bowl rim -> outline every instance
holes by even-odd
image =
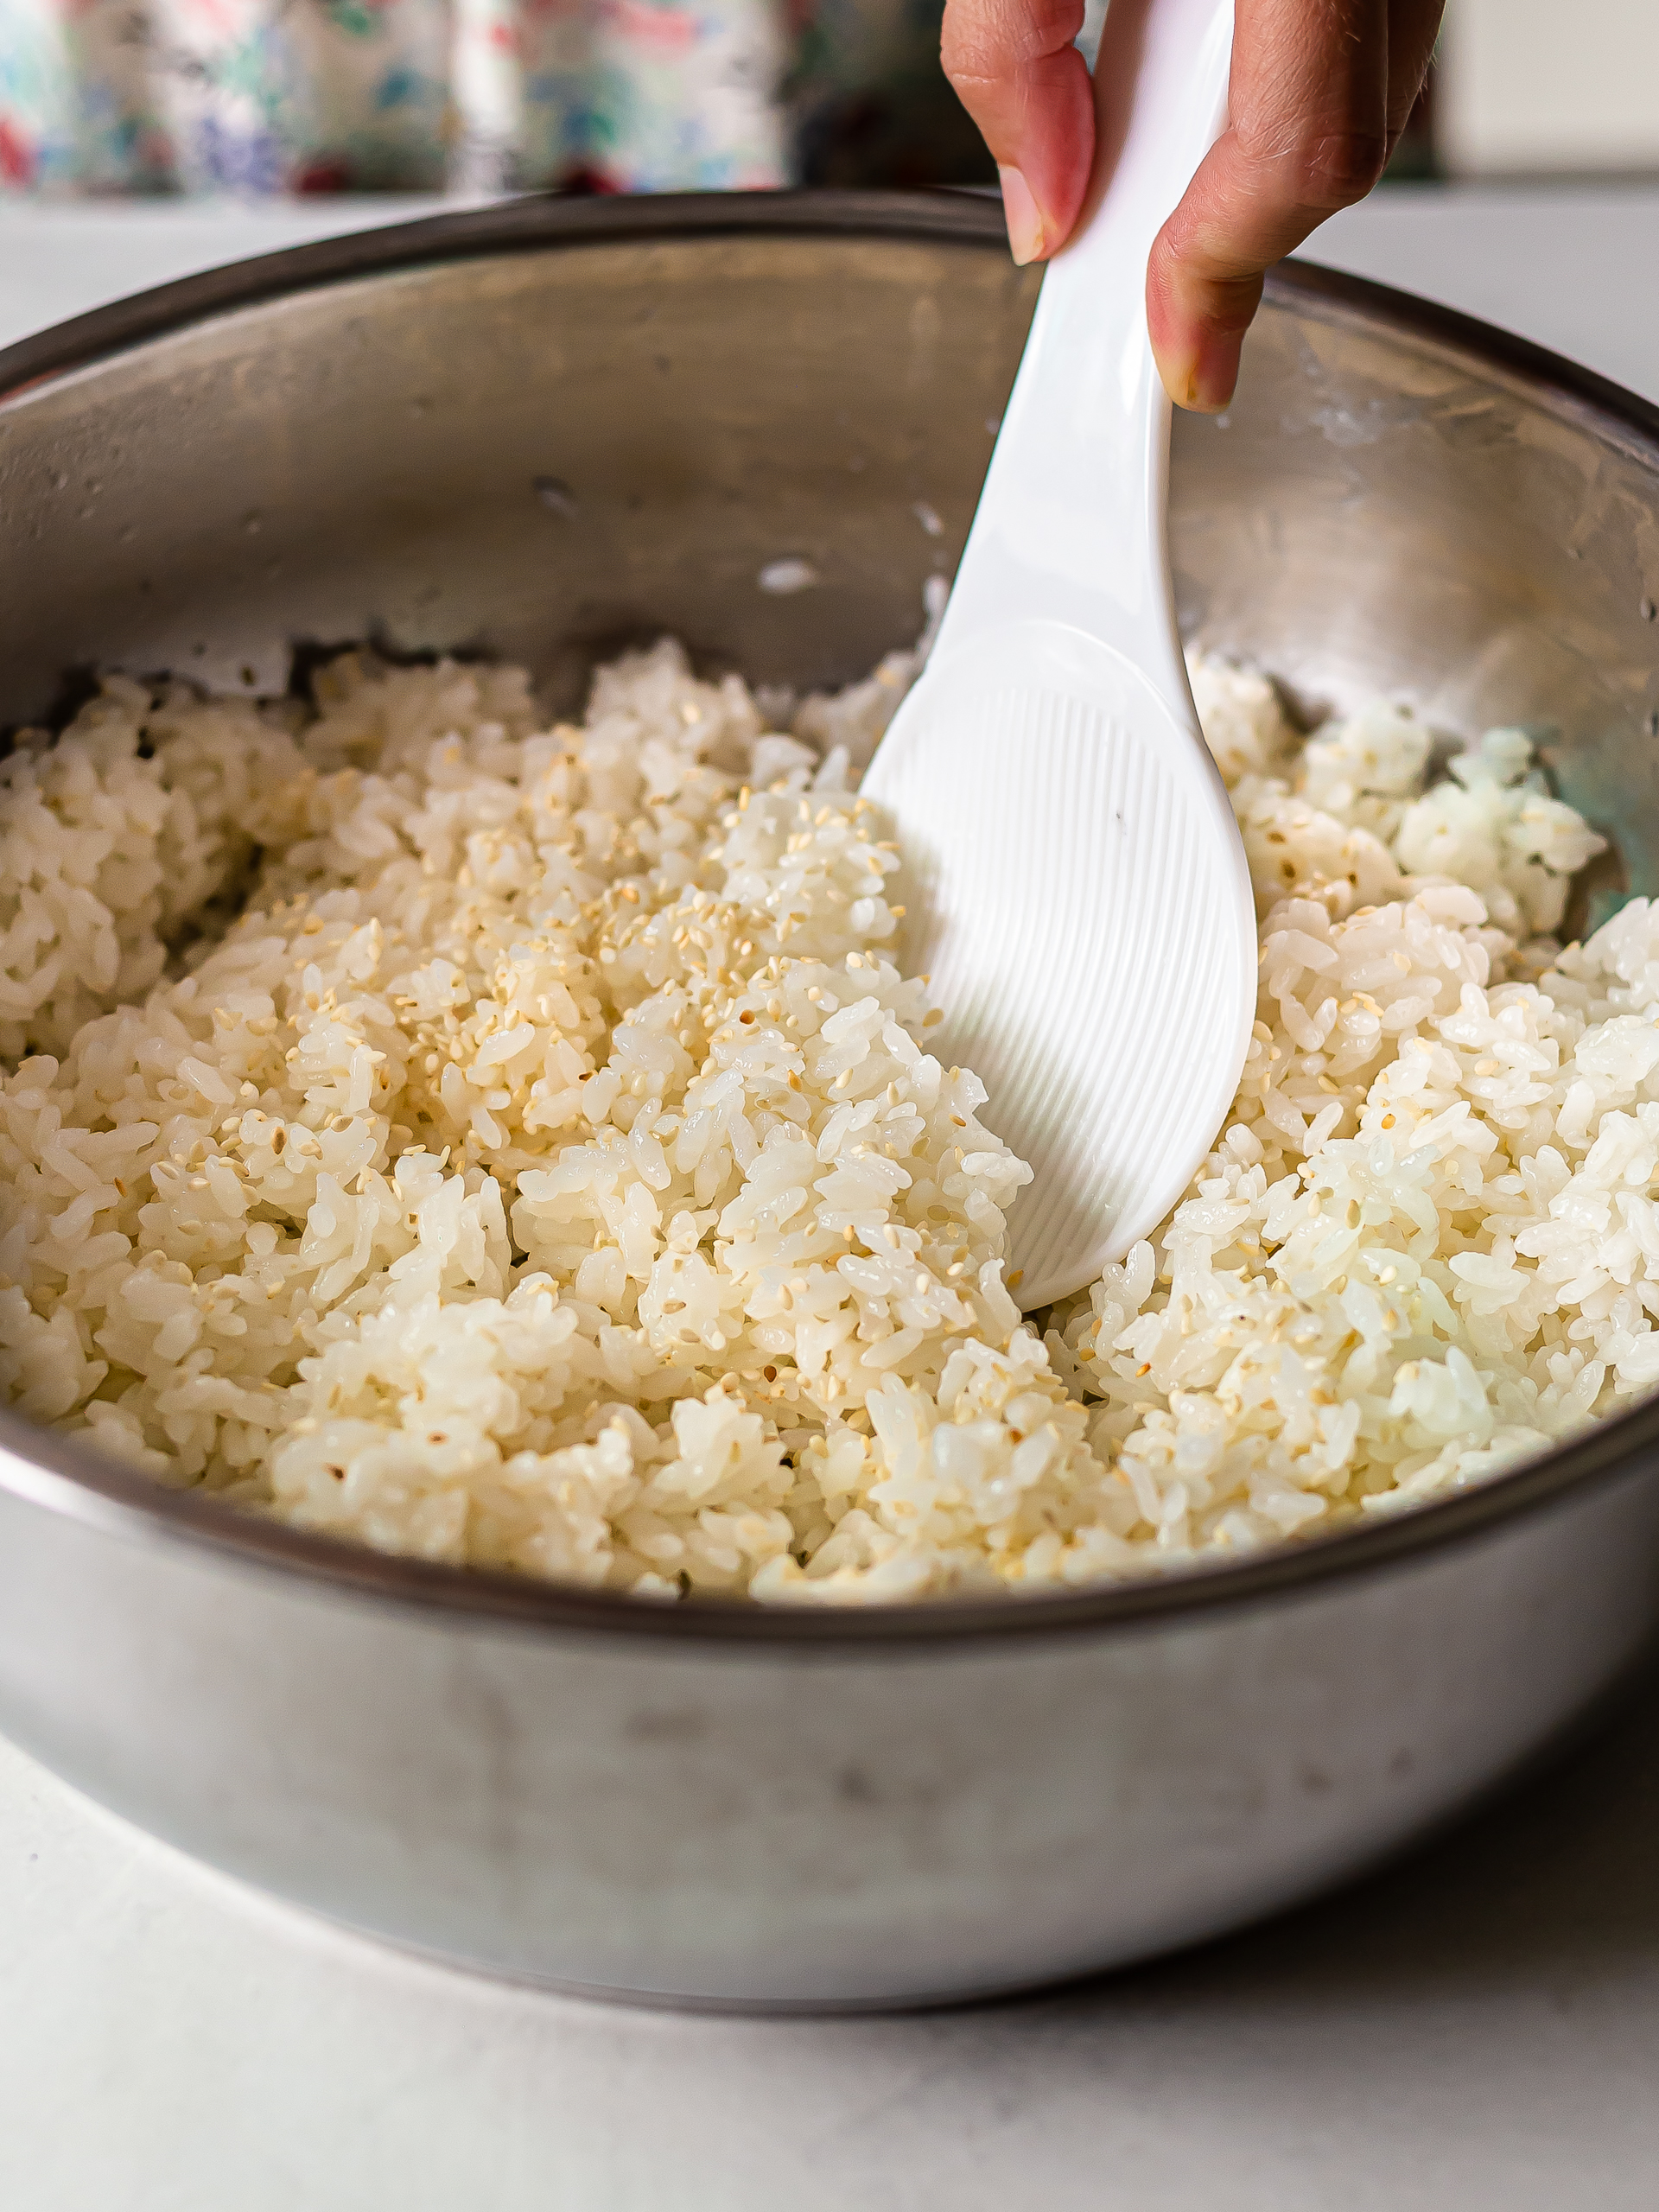
[[[1167,1573],[1071,1592],[976,1593],[906,1603],[822,1606],[709,1597],[665,1601],[377,1552],[351,1541],[289,1528],[193,1491],[172,1490],[0,1407],[0,1492],[129,1541],[181,1544],[232,1566],[281,1575],[461,1624],[632,1640],[671,1637],[694,1648],[773,1646],[804,1659],[869,1649],[919,1653],[943,1645],[1141,1631],[1194,1617],[1322,1593],[1336,1584],[1440,1555],[1601,1486],[1639,1475],[1659,1452],[1659,1396],[1470,1490],[1364,1525],[1224,1563],[1185,1560]],[[0,407],[79,371],[197,324],[308,290],[454,261],[576,246],[793,235],[1004,248],[1000,205],[980,193],[807,191],[583,199],[531,196],[346,234],[234,262],[102,306],[0,349]],[[1659,470],[1659,408],[1591,371],[1492,326],[1396,289],[1299,261],[1269,275],[1268,300],[1316,319],[1376,328],[1470,362]]]

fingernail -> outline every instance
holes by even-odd
[[[1025,265],[1043,257],[1045,251],[1044,225],[1042,216],[1023,175],[1017,168],[999,166],[999,176],[1012,257],[1016,264]]]
[[[1160,378],[1173,404],[1185,410],[1212,414],[1224,412],[1232,399],[1236,382],[1238,361],[1236,343],[1174,354],[1154,346],[1154,353]]]
[[[1171,400],[1177,407],[1191,410],[1196,406],[1198,386],[1197,363],[1192,357],[1175,358],[1154,346],[1154,355],[1160,378]]]

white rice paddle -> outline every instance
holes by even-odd
[[[1233,0],[1112,0],[1095,81],[1100,152],[1080,229],[1046,271],[1026,351],[934,652],[872,761],[862,788],[893,816],[908,861],[906,957],[946,1015],[934,1052],[974,1070],[988,1086],[988,1122],[1035,1171],[1011,1218],[1010,1289],[1026,1309],[1080,1289],[1164,1217],[1213,1141],[1238,1084],[1254,1012],[1257,948],[1248,866],[1226,793],[1200,734],[1176,626],[1166,538],[1170,410],[1152,359],[1143,302],[1148,250],[1224,120]]]

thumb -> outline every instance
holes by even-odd
[[[1021,264],[1046,259],[1064,244],[1076,221],[1089,180],[1094,147],[1094,103],[1087,66],[1073,43],[1084,19],[1084,0],[947,0],[940,53],[946,75],[982,135],[999,168],[1013,258]]]

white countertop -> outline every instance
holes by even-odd
[[[0,2202],[15,2212],[1650,2212],[1659,2199],[1659,1679],[1567,1766],[1382,1877],[1291,1918],[1179,1961],[1029,2001],[910,2018],[773,2022],[655,2015],[560,2000],[445,1972],[349,1938],[234,1887],[119,1825],[0,1744]],[[1319,257],[1503,321],[1659,398],[1659,190],[1394,194],[1340,219]],[[0,342],[98,301],[219,261],[404,211],[361,202],[264,210],[43,209],[0,203]]]

